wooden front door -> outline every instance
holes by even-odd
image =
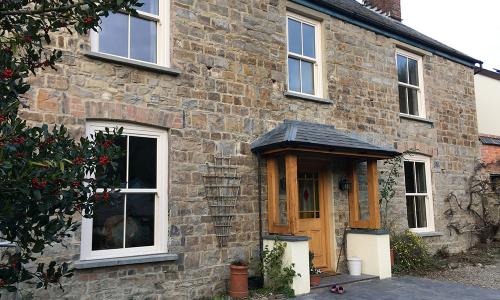
[[[314,254],[314,258],[313,262],[315,267],[327,270],[331,269],[329,246],[329,240],[327,239],[328,225],[327,205],[326,172],[323,172],[316,168],[300,168],[297,175],[298,187],[298,207],[299,211],[298,218],[298,234],[310,237],[309,244],[309,248]]]

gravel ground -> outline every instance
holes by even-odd
[[[467,253],[452,255],[448,260],[447,266],[443,269],[430,272],[419,276],[431,279],[449,281],[481,287],[497,289],[500,290],[500,243],[497,242],[489,247],[472,249]]]

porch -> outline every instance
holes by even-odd
[[[309,292],[309,269],[308,256],[309,251],[314,253],[313,265],[325,272],[337,273],[338,269],[338,258],[341,251],[346,251],[343,256],[359,256],[363,262],[363,273],[372,278],[385,278],[390,277],[389,239],[387,234],[380,230],[380,218],[377,161],[400,155],[397,151],[372,144],[348,133],[337,130],[333,126],[303,122],[286,120],[284,122],[255,141],[251,146],[252,151],[266,160],[267,196],[267,230],[271,237],[286,240],[291,253],[287,260],[304,269],[298,272],[303,275],[300,279],[303,284],[295,283],[297,294]],[[272,238],[263,241],[272,247]],[[305,237],[305,240],[289,238],[285,237]],[[348,199],[344,206],[342,198]],[[347,233],[342,227],[349,229]]]

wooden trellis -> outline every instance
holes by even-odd
[[[220,247],[226,246],[232,225],[240,192],[241,177],[238,175],[236,167],[231,165],[231,156],[214,156],[214,164],[207,163],[207,173],[204,178],[205,191],[210,213],[214,222],[215,231]]]

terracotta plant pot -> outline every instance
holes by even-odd
[[[248,266],[230,265],[230,270],[231,276],[230,281],[230,290],[229,295],[233,298],[243,298],[248,297]]]
[[[321,281],[321,277],[318,275],[310,275],[310,286],[317,286],[319,285]]]
[[[394,249],[390,249],[390,254],[391,268],[394,267]]]

